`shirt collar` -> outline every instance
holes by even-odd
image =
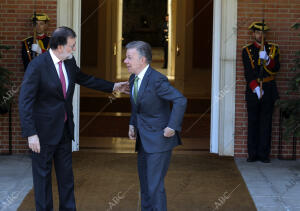
[[[143,78],[148,68],[149,68],[149,63],[137,76],[140,80],[140,82]]]
[[[58,62],[62,61],[61,60],[57,58],[55,54],[53,52],[51,48],[50,48],[49,52],[52,59],[55,65],[59,63]]]

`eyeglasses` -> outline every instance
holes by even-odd
[[[68,44],[64,45],[64,47],[68,47],[72,49],[72,51],[75,47],[76,45],[76,41],[73,45],[66,45]]]
[[[66,45],[72,49],[74,49],[76,45],[76,43],[72,44],[74,45]]]

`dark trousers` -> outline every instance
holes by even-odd
[[[273,112],[274,102],[271,97],[272,97],[268,89],[265,89],[265,93],[262,99],[258,100],[257,96],[253,93],[254,97],[247,101],[248,121],[248,155],[252,158],[265,159],[269,157],[271,144],[272,120],[272,116]]]
[[[139,141],[138,148],[138,171],[140,183],[141,199],[141,211],[167,211],[167,203],[166,194],[164,186],[164,179],[167,173],[170,162],[172,151],[161,152],[157,153],[147,153],[144,149],[139,137],[137,139],[138,143]]]
[[[54,159],[54,164],[58,186],[59,196],[59,211],[72,211],[76,210],[74,192],[74,181],[72,167],[72,142],[69,135],[67,127],[65,125],[64,133],[62,138],[58,145],[49,145],[45,144],[41,145],[41,149],[40,153],[36,153],[32,152],[32,164],[33,178],[35,197],[36,211],[53,211],[52,183],[51,173],[52,171],[52,163]]]

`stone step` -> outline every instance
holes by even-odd
[[[91,137],[128,137],[128,128],[130,117],[130,113],[114,112],[98,112],[100,113],[92,112],[82,112],[80,116],[80,136]],[[186,114],[183,121],[182,128],[181,137],[191,138],[210,137],[210,113],[204,114]]]

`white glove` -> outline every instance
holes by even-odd
[[[268,56],[266,51],[260,51],[259,54],[259,58],[267,61],[268,59],[269,61],[269,56]]]
[[[266,61],[266,65],[268,65],[270,61],[269,57],[266,51],[265,52],[265,48],[264,51],[260,51],[259,53],[259,57],[261,60],[265,60]]]
[[[31,49],[33,51],[39,54],[43,53],[42,52],[42,51],[39,45],[37,44],[32,44]]]
[[[254,91],[257,95],[258,99],[261,99],[262,96],[260,96],[260,88],[258,85],[254,90]],[[263,96],[264,92],[262,89],[262,94]]]

